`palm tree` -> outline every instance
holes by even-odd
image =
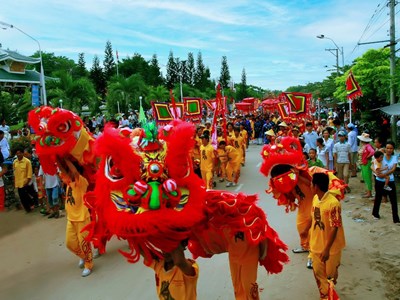
[[[120,112],[127,113],[131,109],[139,109],[139,97],[142,96],[147,95],[147,91],[148,89],[141,75],[135,74],[127,78],[121,76],[113,77],[111,82],[108,86],[107,91],[108,89],[107,100],[106,98],[108,112],[111,114],[117,114],[119,105]]]

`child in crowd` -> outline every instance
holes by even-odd
[[[311,148],[308,153],[309,158],[308,161],[308,166],[311,167],[315,166],[325,168],[324,164],[323,163],[320,159],[317,158],[317,153],[316,149],[312,148]]]
[[[50,214],[50,208],[47,201],[46,195],[46,191],[44,185],[44,181],[43,176],[40,176],[39,173],[40,167],[36,166],[34,168],[33,180],[34,188],[38,195],[39,205],[42,207],[40,211],[41,214],[48,215]]]
[[[380,151],[376,151],[374,154],[373,166],[373,170],[375,170],[375,172],[385,174],[385,173],[388,169],[388,166],[384,166],[383,168],[382,162],[384,157],[384,153]],[[385,181],[384,190],[389,191],[393,190],[391,189],[393,188],[389,187],[389,176],[385,176]]]

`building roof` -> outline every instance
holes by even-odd
[[[22,55],[14,51],[7,50],[3,49],[0,49],[0,61],[10,60],[14,61],[21,62],[28,64],[35,64],[40,62],[40,58],[36,58]]]
[[[34,70],[25,70],[25,74],[17,73],[10,73],[0,68],[0,83],[13,83],[34,84],[39,84],[40,80],[40,73]]]

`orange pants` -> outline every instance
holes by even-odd
[[[310,246],[309,245],[309,237],[310,239],[309,230],[312,221],[311,217],[311,213],[304,215],[299,211],[297,215],[297,217],[296,224],[300,239],[300,244],[303,249],[305,249],[309,250]]]
[[[227,163],[225,160],[224,162],[220,161],[219,172],[220,177],[221,179],[225,179],[226,177],[226,169]]]
[[[201,174],[202,178],[204,181],[206,185],[206,189],[212,189],[213,187],[213,174],[212,170],[201,170]]]
[[[91,244],[84,239],[87,236],[88,232],[81,232],[84,226],[90,223],[90,219],[81,222],[77,222],[68,220],[66,228],[66,247],[73,253],[85,261],[85,268],[92,270],[93,266],[93,257],[92,253]]]
[[[332,279],[335,285],[338,277],[338,267],[340,266],[341,256],[341,252],[333,255],[330,255],[328,260],[324,263],[321,261],[319,253],[311,253],[313,264],[313,268],[314,276],[316,280],[319,290],[321,299],[328,299],[328,295],[329,285],[328,279]]]
[[[240,177],[241,162],[235,163],[233,163],[229,161],[228,162],[226,166],[226,172],[227,180],[231,182],[237,183]]]
[[[251,245],[245,240],[235,239],[235,241],[230,240],[229,251],[229,259],[231,276],[235,297],[236,300],[259,300],[259,294],[257,280],[258,263],[260,250],[258,245]]]

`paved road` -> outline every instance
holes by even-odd
[[[25,214],[20,211],[12,211],[0,215],[0,299],[100,299],[156,299],[153,271],[145,267],[142,263],[130,264],[116,251],[120,249],[127,249],[126,243],[115,239],[108,244],[107,254],[95,260],[94,272],[88,277],[84,278],[80,276],[81,271],[78,267],[78,259],[67,250],[64,243],[65,218],[54,220],[45,219],[37,213]],[[249,193],[257,193],[260,197],[259,205],[266,211],[270,225],[274,227],[291,249],[298,246],[298,237],[295,225],[295,213],[285,214],[283,207],[277,207],[274,200],[264,192],[268,180],[259,173],[261,146],[251,145],[247,155],[247,164],[242,170],[240,185],[228,189]],[[261,299],[285,300],[290,299],[318,299],[317,288],[311,271],[305,268],[307,254],[294,254],[290,253],[291,261],[280,275],[268,275],[263,268],[259,268],[259,284],[261,291]],[[222,254],[209,259],[199,259],[200,273],[198,284],[198,300],[226,299],[233,299],[227,255]],[[346,271],[346,261],[351,260],[344,255],[344,266],[340,270],[345,281],[355,282],[359,277],[353,278],[351,272]],[[353,292],[341,299],[357,299]],[[353,240],[347,243],[351,249]],[[219,184],[218,188],[225,188],[223,184]],[[358,264],[362,264],[362,258],[360,258]],[[381,299],[375,296],[369,299]],[[354,243],[358,242],[356,236]]]

